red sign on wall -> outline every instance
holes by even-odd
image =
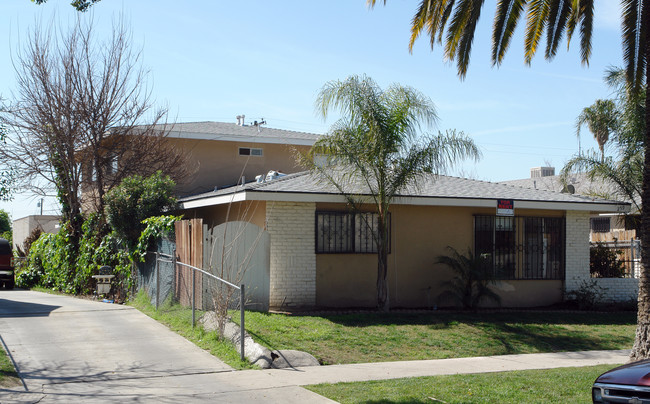
[[[499,216],[514,216],[514,201],[509,199],[501,199],[497,200],[497,210],[496,215]]]

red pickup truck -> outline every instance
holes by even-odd
[[[14,271],[12,259],[13,256],[11,246],[7,240],[0,238],[0,285],[1,285],[8,289],[13,289],[15,284]]]
[[[645,404],[650,403],[650,360],[646,359],[641,361],[630,363],[613,369],[599,376],[596,380],[592,389],[592,403],[612,403]]]

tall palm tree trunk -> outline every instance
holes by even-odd
[[[642,208],[641,237],[642,249],[641,253],[642,261],[642,269],[639,280],[637,326],[634,345],[630,355],[630,360],[635,360],[644,359],[650,357],[650,107],[650,91],[648,91],[648,85],[650,82],[650,66],[646,68],[646,81],[645,120],[646,124],[644,138],[644,160],[642,194]],[[645,40],[645,60],[650,62],[650,41]],[[650,7],[643,7],[643,18],[646,22],[650,16]]]
[[[378,259],[377,290],[377,301],[378,309],[385,312],[390,311],[390,303],[389,299],[387,278],[388,266],[388,244],[386,220],[384,217],[381,217],[379,223],[379,228]]]

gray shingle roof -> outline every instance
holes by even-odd
[[[400,197],[425,198],[483,199],[487,200],[502,199],[511,199],[519,201],[607,204],[619,204],[616,202],[590,197],[510,185],[448,176],[439,176],[427,175],[420,180],[417,187],[413,186],[401,193]],[[248,183],[243,186],[226,188],[212,192],[181,199],[181,202],[185,202],[242,192],[313,194],[338,194],[337,189],[325,179],[319,179],[318,175],[307,172],[294,173],[266,183]],[[368,194],[367,188],[356,184],[345,190],[348,192],[361,195]]]
[[[157,125],[156,128],[160,130],[166,129],[170,131],[169,136],[182,138],[235,141],[254,141],[258,143],[279,143],[288,144],[311,145],[319,138],[319,134],[270,128],[265,126],[260,126],[248,125],[242,126],[235,123],[230,123],[207,121],[205,122],[171,123],[164,125]]]
[[[620,193],[615,185],[602,179],[590,179],[586,173],[575,173],[569,175],[566,182],[574,187],[575,194],[591,196],[597,195],[615,199],[620,201],[631,202],[625,195],[620,195]],[[566,188],[560,175],[550,176],[535,178],[528,178],[516,180],[503,181],[499,183],[510,185],[542,190],[548,190],[557,192],[561,192]],[[642,201],[636,200],[637,204],[640,205]]]

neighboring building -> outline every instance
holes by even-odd
[[[449,254],[448,245],[462,253],[470,249],[489,258],[499,271],[500,281],[493,288],[501,296],[504,307],[523,307],[544,306],[562,301],[565,292],[578,289],[583,281],[589,280],[589,218],[601,213],[628,211],[631,204],[564,193],[451,177],[426,178],[419,186],[394,199],[390,210],[391,220],[388,282],[391,306],[413,308],[448,304],[437,299],[452,274],[445,266],[436,264],[437,257]],[[373,228],[362,224],[375,222],[371,208],[362,215],[351,213],[343,196],[330,184],[305,171],[264,183],[250,183],[181,199],[181,205],[186,218],[202,218],[206,231],[228,223],[254,228],[269,241],[250,248],[261,251],[260,265],[251,267],[246,290],[261,290],[259,307],[281,308],[320,307],[374,307],[376,303],[376,283],[377,263],[372,240]],[[514,216],[497,216],[497,200],[514,207]],[[367,191],[360,187],[349,191],[362,195]],[[263,238],[252,236],[256,243]],[[203,261],[205,269],[212,265]],[[611,295],[612,299],[628,299]]]
[[[157,125],[156,129],[168,131],[167,140],[174,147],[187,153],[190,160],[188,168],[191,174],[186,182],[177,184],[177,195],[182,196],[197,194],[241,183],[254,181],[256,176],[271,170],[286,173],[292,173],[305,169],[297,166],[295,153],[306,153],[318,138],[318,134],[268,128],[265,123],[255,121],[251,124],[246,124],[243,116],[237,116],[237,123],[211,122],[194,122]],[[82,168],[83,177],[92,181],[94,172],[88,160]],[[120,161],[111,160],[111,166],[106,170],[109,174],[119,169]],[[85,186],[84,192],[93,188]]]
[[[190,152],[192,157],[198,164],[197,171],[189,182],[179,187],[179,195],[192,195],[245,182],[253,182],[256,176],[272,170],[287,173],[293,173],[303,169],[296,163],[295,152],[306,153],[320,136],[316,134],[269,128],[255,122],[251,125],[245,125],[243,116],[239,116],[238,123],[208,122],[182,123],[170,125],[168,140],[181,148]]]
[[[14,250],[17,246],[22,249],[24,242],[34,229],[39,228],[45,233],[57,234],[59,230],[61,217],[57,215],[31,215],[13,221],[12,226]]]

